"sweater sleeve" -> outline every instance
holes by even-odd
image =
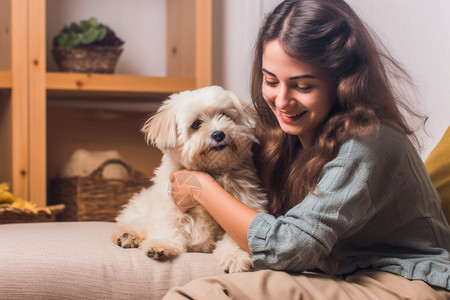
[[[351,139],[342,145],[336,158],[326,164],[323,168],[321,178],[314,193],[310,194],[299,204],[294,207],[283,216],[276,218],[266,213],[260,213],[255,217],[250,225],[248,233],[249,247],[252,254],[253,265],[257,268],[266,268],[297,272],[319,268],[338,240],[356,231],[364,225],[376,212],[371,193],[372,186],[380,181],[377,166],[383,160],[383,156],[374,152],[370,145],[360,140]]]

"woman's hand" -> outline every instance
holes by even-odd
[[[202,205],[208,212],[221,226],[238,244],[241,248],[249,252],[247,236],[249,226],[254,217],[259,213],[257,211],[243,204],[226,191],[208,174],[203,172],[183,170],[179,170],[171,174],[169,178],[172,183],[172,187],[170,192],[175,204],[181,212],[185,212],[198,205]]]
[[[172,183],[171,191],[170,191],[173,201],[180,211],[184,213],[193,207],[199,205],[199,201],[204,190],[205,185],[211,182],[214,182],[214,179],[208,174],[203,172],[195,171],[182,170],[178,170],[171,174],[169,178]]]

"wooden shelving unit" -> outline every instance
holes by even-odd
[[[0,71],[0,89],[10,89],[11,87],[11,72],[9,71]]]
[[[73,93],[80,92],[85,94],[94,93],[116,93],[125,97],[132,95],[144,97],[146,96],[151,97],[157,95],[174,93],[182,90],[193,89],[197,86],[195,78],[167,77],[154,77],[130,75],[89,74],[77,73],[57,73],[51,72],[46,74],[46,88],[49,93]]]
[[[46,0],[0,0],[0,16],[6,15],[0,23],[4,34],[0,34],[0,49],[10,57],[0,59],[0,66],[9,66],[10,69],[0,70],[0,130],[2,140],[0,142],[0,181],[10,181],[15,195],[31,201],[39,205],[45,205],[47,201],[47,172],[52,159],[52,149],[59,140],[54,137],[49,138],[48,134],[57,132],[56,123],[48,118],[55,116],[63,118],[60,114],[65,113],[73,120],[81,119],[75,112],[49,111],[47,105],[47,98],[57,98],[59,102],[68,99],[101,99],[106,97],[125,102],[131,99],[139,101],[159,101],[164,97],[172,93],[204,86],[211,84],[211,67],[212,47],[211,42],[212,0],[167,0],[167,77],[111,74],[86,74],[51,72],[46,71]]]

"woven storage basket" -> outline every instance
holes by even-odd
[[[55,61],[59,68],[63,72],[99,73],[114,73],[115,67],[120,56],[123,50],[122,46],[104,46],[82,47],[76,47],[67,52],[60,45],[52,50]]]
[[[151,185],[149,179],[141,173],[135,170],[120,160],[108,160],[86,177],[76,177],[55,179],[51,181],[49,196],[51,203],[63,203],[66,207],[64,211],[58,216],[57,220],[62,221],[113,221],[122,208],[124,204],[128,203],[130,199],[134,194]],[[129,172],[129,180],[106,179],[102,177],[103,170],[107,165],[117,163],[123,165]]]
[[[57,214],[61,213],[64,209],[64,205],[61,204],[57,205],[47,206],[46,208],[50,210],[51,214],[50,215],[43,211],[40,211],[36,214],[33,213],[27,210],[12,207],[8,207],[0,208],[0,224],[19,223],[49,222],[55,221]]]

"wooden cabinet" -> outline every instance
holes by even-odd
[[[41,206],[46,204],[48,171],[59,149],[52,150],[60,140],[59,136],[49,137],[50,133],[58,132],[59,126],[65,126],[83,136],[96,134],[88,129],[83,132],[76,131],[77,124],[67,124],[69,119],[85,123],[77,113],[88,115],[93,112],[57,108],[50,111],[48,105],[48,99],[57,98],[59,103],[66,101],[81,101],[85,99],[119,102],[126,106],[129,100],[158,103],[164,97],[174,92],[201,87],[211,84],[212,47],[211,42],[212,0],[166,0],[167,23],[166,28],[167,40],[166,51],[167,77],[115,74],[92,74],[47,72],[46,61],[46,39],[51,38],[46,36],[46,0],[0,0],[0,181],[10,181],[15,195],[31,201]],[[121,138],[126,138],[127,132],[117,132],[117,139],[110,144],[122,143]],[[90,122],[95,126],[96,118],[89,118]],[[92,135],[89,140],[101,140]]]

